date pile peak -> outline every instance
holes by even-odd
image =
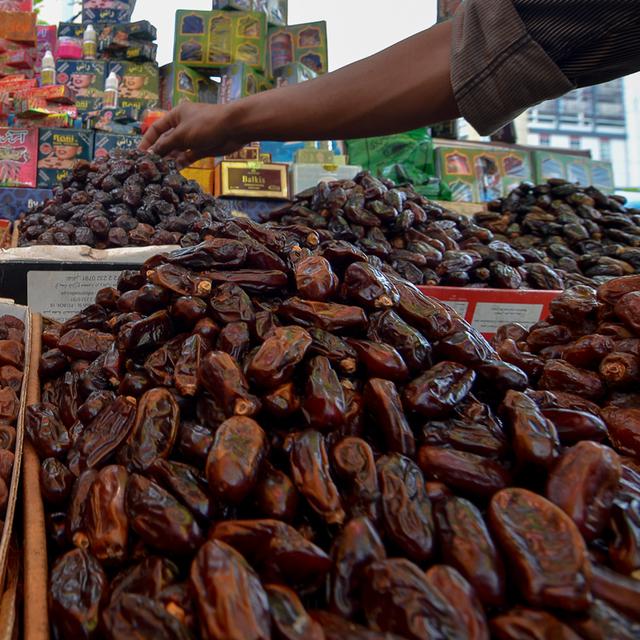
[[[612,352],[640,339],[636,298],[640,297],[640,279],[616,279],[599,290],[569,290],[554,306],[552,320],[529,331],[513,326],[501,331],[495,348],[458,316],[358,248],[297,223],[277,228],[240,219],[211,222],[212,235],[200,244],[150,259],[139,270],[122,272],[117,287],[100,290],[93,305],[63,324],[49,323],[43,333],[42,402],[28,408],[27,431],[42,460],[41,487],[46,506],[50,562],[49,614],[56,637],[112,638],[143,637],[307,640],[521,638],[523,627],[542,637],[639,637],[637,572],[640,568],[640,422],[632,411],[637,385],[616,386],[614,373],[601,374],[597,358],[563,361],[561,348],[593,334],[611,338]]]

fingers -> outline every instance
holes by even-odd
[[[181,126],[163,132],[153,145],[150,150],[161,156],[166,156],[174,152],[178,152],[184,150],[185,142]]]
[[[178,123],[176,108],[163,117],[153,123],[144,136],[139,146],[140,149],[144,151],[149,150],[158,140],[162,135],[174,128]]]
[[[205,156],[190,149],[185,151],[178,154],[175,159],[177,165],[179,169],[185,168],[193,164],[198,160]]]

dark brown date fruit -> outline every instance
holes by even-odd
[[[490,623],[492,636],[499,640],[544,640],[553,638],[555,640],[582,640],[579,636],[569,627],[549,613],[540,610],[517,607],[493,618]]]
[[[25,424],[27,433],[39,456],[43,459],[51,457],[60,458],[66,454],[71,447],[71,440],[68,432],[62,422],[54,405],[44,403],[30,405],[27,409]]]
[[[66,466],[60,461],[54,458],[47,458],[42,463],[40,471],[40,490],[45,501],[50,505],[59,505],[64,503],[70,495],[75,478]]]
[[[295,297],[291,297],[278,307],[277,314],[287,321],[306,327],[316,327],[334,333],[350,332],[366,328],[367,320],[365,312],[359,307],[342,305],[340,304],[309,301]]]
[[[240,504],[256,485],[261,464],[266,454],[267,444],[266,435],[260,426],[251,418],[236,416],[222,423],[216,432],[206,463],[206,473],[212,497],[230,504]]]
[[[402,640],[402,637],[392,633],[375,631],[337,615],[326,611],[314,610],[310,612],[311,617],[321,625],[326,640]]]
[[[599,537],[607,524],[614,498],[617,491],[622,471],[619,458],[613,450],[606,446],[587,441],[582,441],[565,451],[549,475],[546,494],[548,499],[558,506],[570,516],[580,531],[585,541],[589,542]]]
[[[299,498],[298,493],[292,480],[283,472],[266,462],[261,475],[255,488],[254,493],[257,508],[260,514],[266,518],[278,519],[287,522],[292,521],[296,515]]]
[[[338,280],[333,271],[330,262],[324,258],[319,256],[309,256],[296,263],[294,272],[297,290],[300,296],[305,299],[317,301],[325,301],[329,299],[338,287]]]
[[[277,639],[282,640],[325,640],[325,636],[321,626],[309,616],[295,592],[285,586],[276,584],[265,584],[264,588],[268,598],[273,630]]]
[[[548,607],[575,612],[584,611],[589,604],[590,573],[585,544],[576,525],[563,511],[542,497],[527,490],[518,488],[509,488],[495,494],[491,501],[488,514],[492,532],[507,560],[515,578],[518,590],[527,603],[535,607]]]
[[[636,457],[640,457],[640,409],[620,407],[610,405],[602,410],[602,416],[608,428],[609,437],[615,449],[624,454]]]
[[[636,572],[640,569],[640,500],[634,499],[624,502],[614,502],[612,509],[611,528],[613,536],[608,548],[611,563],[613,568],[625,574]]]
[[[308,375],[304,395],[302,399],[302,411],[309,427],[325,431],[339,428],[345,423],[347,408],[343,390],[339,380],[328,359],[323,356],[316,356],[310,360],[308,367]]]
[[[615,341],[609,336],[594,334],[593,335],[583,336],[563,349],[562,358],[575,367],[584,368],[588,368],[597,367],[603,358],[613,351],[615,347]]]

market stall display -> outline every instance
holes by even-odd
[[[214,223],[204,243],[152,258],[139,270],[122,272],[117,288],[99,290],[94,304],[64,324],[49,323],[42,334],[41,402],[28,408],[27,430],[40,458],[50,554],[49,616],[58,637],[130,637],[136,634],[212,638],[458,638],[519,637],[514,629],[532,627],[569,638],[588,631],[591,637],[635,638],[639,634],[637,587],[639,523],[635,514],[640,493],[636,420],[628,420],[623,434],[614,408],[601,410],[583,396],[604,398],[608,382],[599,381],[598,394],[577,388],[580,395],[533,392],[526,372],[534,355],[522,355],[522,368],[504,361],[493,347],[459,317],[403,279],[378,269],[380,262],[343,240],[327,240],[307,226],[266,227],[240,219]],[[604,284],[599,293],[570,290],[554,306],[554,318],[575,324],[548,329],[536,345],[557,344],[559,332],[577,337],[605,323],[632,339],[640,331],[633,313],[640,295],[638,278]]]
[[[640,210],[625,208],[625,199],[614,195],[608,196],[593,187],[584,187],[558,179],[537,186],[524,182],[507,197],[488,204],[488,211],[475,214],[475,223],[491,231],[495,238],[508,243],[516,250],[532,256],[565,273],[565,280],[572,284],[598,285],[613,277],[633,274],[640,272]]]
[[[564,288],[563,272],[544,263],[543,256],[530,251],[519,252],[504,241],[495,238],[493,232],[474,223],[469,217],[449,211],[417,194],[411,185],[397,186],[384,179],[378,179],[365,172],[350,180],[321,183],[316,187],[298,194],[293,203],[268,214],[270,224],[305,224],[317,230],[323,240],[331,239],[352,242],[360,249],[385,264],[384,269],[395,273],[417,285],[469,286],[514,289],[524,288],[557,290]]]

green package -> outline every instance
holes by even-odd
[[[196,68],[221,69],[237,62],[243,62],[261,71],[266,69],[267,20],[265,13],[232,11],[193,11],[177,10],[176,15],[174,61]]]
[[[169,110],[183,102],[217,103],[220,84],[212,80],[209,76],[182,64],[171,63],[162,67],[160,71],[161,93],[161,103],[163,109]]]
[[[230,9],[242,11],[253,11],[266,13],[268,24],[278,26],[286,26],[288,14],[288,0],[213,0],[212,9]]]
[[[328,69],[327,38],[326,21],[319,21],[283,27],[270,27],[268,35],[268,60],[270,77],[273,77],[277,69],[295,62],[301,63],[318,74],[326,73]]]
[[[440,194],[442,188],[436,174],[432,139],[425,127],[408,132],[393,135],[359,139],[346,141],[350,164],[361,166],[379,177],[383,177],[398,183],[412,182],[419,193],[431,198],[445,198],[447,192]]]
[[[272,88],[272,83],[264,76],[248,65],[243,63],[237,63],[224,70],[218,98],[218,103],[222,104],[232,102],[241,98],[261,92]]]

